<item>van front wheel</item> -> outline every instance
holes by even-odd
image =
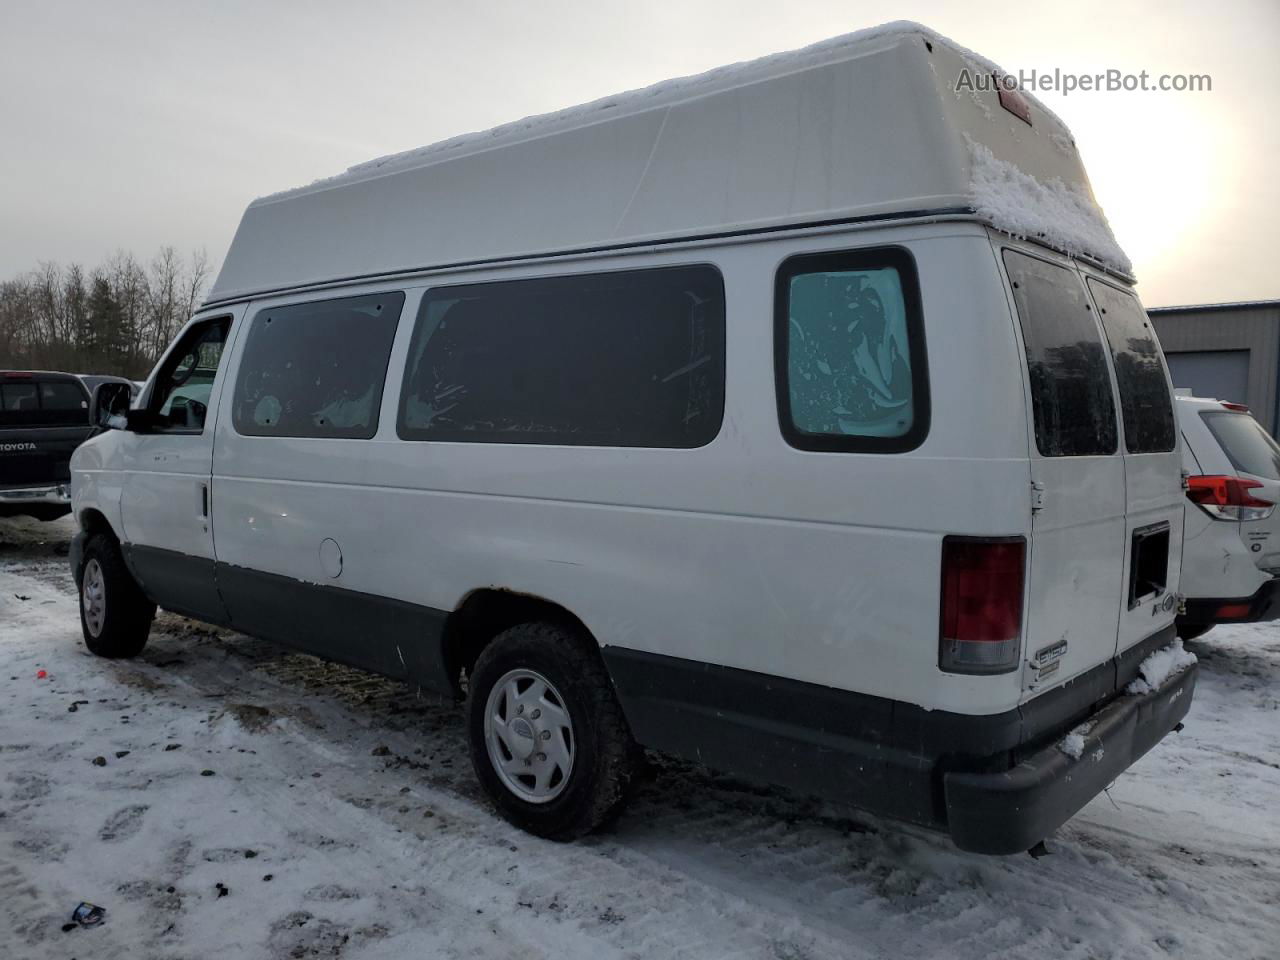
[[[156,607],[148,601],[126,567],[118,544],[109,536],[98,534],[88,539],[78,577],[81,623],[85,644],[93,654],[110,658],[131,658],[140,653],[146,644]]]
[[[590,832],[621,808],[633,775],[636,749],[605,669],[596,652],[570,629],[551,623],[528,623],[505,630],[483,650],[470,676],[467,707],[471,757],[478,779],[499,812],[513,824],[533,834],[555,840],[571,840]]]

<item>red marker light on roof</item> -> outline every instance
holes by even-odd
[[[1032,125],[1030,105],[1026,98],[1015,88],[1005,88],[1006,76],[998,77],[999,88],[998,97],[1000,106],[1026,123]]]
[[[1222,402],[1221,406],[1225,409],[1237,412],[1250,413],[1248,405],[1232,402]]]

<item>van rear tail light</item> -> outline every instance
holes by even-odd
[[[1221,405],[1224,409],[1237,412],[1249,413],[1250,409],[1247,405],[1233,402],[1222,402]]]
[[[972,674],[992,674],[1010,672],[1019,664],[1026,548],[1024,538],[980,538],[949,536],[943,539],[940,647],[939,666],[945,672]]]
[[[1260,482],[1229,475],[1189,476],[1187,497],[1214,519],[1229,521],[1261,520],[1270,516],[1276,507],[1273,502],[1253,496],[1250,491],[1264,486]]]

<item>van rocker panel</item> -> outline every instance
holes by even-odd
[[[430,607],[326,585],[316,584],[218,562],[216,566],[217,585],[226,603],[232,627],[255,637],[278,643],[317,656],[404,681],[447,696],[455,695],[445,665],[441,640],[447,613]]]
[[[127,542],[122,545],[126,564],[145,595],[157,605],[180,615],[219,625],[229,625],[228,614],[216,587],[214,561],[210,558],[200,557],[176,551]]]

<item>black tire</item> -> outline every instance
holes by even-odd
[[[139,654],[145,647],[156,608],[146,597],[128,570],[118,543],[108,534],[98,533],[88,539],[76,578],[83,638],[87,648],[96,655],[109,658],[130,658]],[[92,601],[86,597],[86,585],[93,582],[94,564],[99,573],[104,602],[102,614],[98,617],[90,613]]]
[[[467,709],[471,756],[476,775],[488,796],[504,818],[527,832],[552,840],[569,841],[587,834],[617,814],[625,802],[636,770],[638,751],[593,640],[566,625],[540,622],[514,626],[495,637],[480,655],[469,677]],[[513,671],[534,671],[550,683],[571,720],[573,753],[570,771],[555,798],[539,803],[526,800],[509,788],[492,760],[486,733],[486,711],[491,691]]]
[[[1183,640],[1191,640],[1199,637],[1213,628],[1214,624],[1194,623],[1178,623],[1176,626],[1176,632],[1178,637]]]

